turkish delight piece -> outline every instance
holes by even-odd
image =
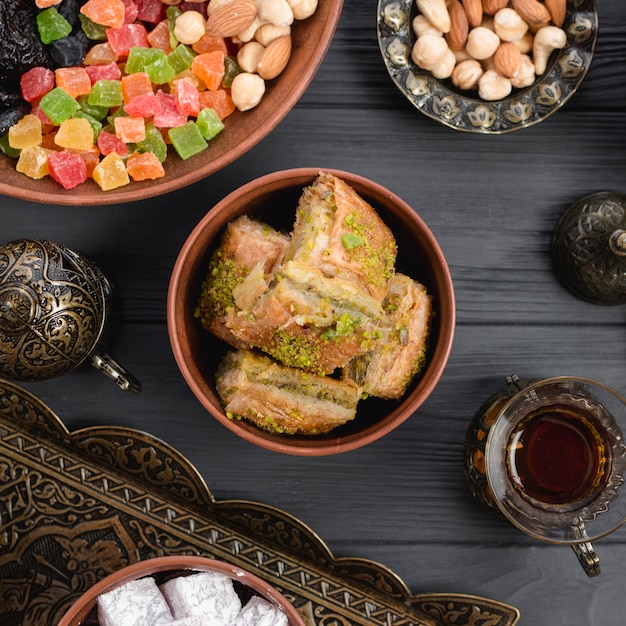
[[[203,618],[202,622],[203,626],[231,626],[241,609],[241,602],[233,586],[231,579],[222,574],[214,572],[201,572],[187,576],[182,576],[169,580],[161,585],[161,591],[168,603],[175,619],[198,616]]]
[[[101,594],[97,599],[98,611],[98,618],[100,626],[170,626],[173,619],[170,609],[158,586],[153,578],[147,577],[128,582],[108,592]]]
[[[288,617],[280,608],[272,604],[268,601],[258,596],[253,596],[249,601],[242,609],[233,626],[288,626]]]

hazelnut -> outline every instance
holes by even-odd
[[[413,47],[411,57],[416,64],[423,69],[428,70],[432,70],[441,64],[444,60],[444,58],[449,50],[447,43],[443,37],[427,34],[422,37],[418,38]]]
[[[484,26],[480,26],[473,29],[469,32],[466,47],[468,53],[477,60],[487,59],[493,55],[500,44],[500,38],[493,32]]]
[[[483,73],[483,69],[480,63],[473,59],[467,59],[457,64],[451,75],[451,79],[454,85],[460,89],[465,90],[471,90],[476,89],[479,79]]]
[[[491,101],[503,99],[509,95],[512,89],[511,81],[507,78],[501,76],[494,70],[487,70],[480,78],[478,84],[478,92],[480,97],[484,100]]]

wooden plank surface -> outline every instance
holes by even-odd
[[[1,239],[45,238],[73,247],[98,261],[119,290],[125,317],[112,352],[144,385],[138,396],[123,393],[104,377],[88,369],[28,387],[55,410],[71,430],[97,424],[130,425],[164,439],[181,451],[199,469],[216,498],[257,500],[284,509],[312,527],[337,555],[377,559],[395,571],[415,593],[447,591],[484,595],[519,607],[523,625],[622,626],[626,612],[626,528],[597,543],[604,573],[594,580],[586,578],[570,549],[541,545],[487,515],[471,498],[462,471],[463,438],[469,421],[484,399],[499,388],[510,372],[529,379],[564,374],[588,375],[626,392],[626,308],[600,307],[578,301],[558,284],[550,264],[549,245],[554,223],[565,208],[580,196],[599,190],[626,191],[626,11],[621,0],[599,0],[600,35],[592,67],[582,87],[560,112],[534,127],[503,136],[475,136],[449,130],[422,116],[402,97],[387,76],[375,39],[376,3],[346,0],[338,31],[325,62],[302,100],[271,135],[238,161],[211,177],[164,197],[109,207],[56,207],[0,197]],[[216,202],[239,185],[267,172],[299,166],[335,167],[372,178],[410,203],[435,233],[450,264],[457,296],[457,332],[450,362],[436,391],[414,416],[380,442],[340,456],[309,459],[283,456],[259,449],[233,435],[210,417],[190,392],[176,366],[167,337],[165,306],[169,276],[179,250],[196,223]]]

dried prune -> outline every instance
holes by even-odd
[[[16,93],[13,85],[10,85],[8,91],[4,84],[0,84],[0,137],[8,132],[9,128],[18,122],[24,115],[30,111],[30,106]]]
[[[51,42],[48,47],[48,51],[54,68],[63,67],[70,67],[80,65],[84,59],[88,49],[89,45],[87,37],[82,31],[78,31],[76,34]]]
[[[46,50],[39,37],[36,25],[36,13],[34,5],[30,0],[1,0],[0,5],[0,79],[20,74],[37,65],[48,66],[49,60]]]

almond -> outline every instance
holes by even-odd
[[[470,27],[476,27],[480,25],[482,21],[483,13],[483,9],[482,0],[462,0],[462,4],[466,14],[468,22]]]
[[[550,13],[553,24],[561,28],[565,20],[566,10],[566,0],[545,0],[545,5],[549,12]]]
[[[264,79],[269,80],[274,78],[282,72],[288,63],[291,54],[292,46],[291,35],[284,35],[270,42],[262,54],[257,66],[257,73]]]
[[[522,56],[517,46],[511,42],[504,42],[499,45],[493,57],[494,64],[494,68],[498,74],[507,78],[512,78],[516,76],[520,69],[522,61]]]
[[[444,35],[451,50],[462,50],[465,46],[469,30],[468,18],[464,9],[459,0],[452,0],[448,5],[448,10],[450,17],[450,31]]]
[[[500,10],[509,6],[509,0],[482,0],[483,13],[487,15],[494,15]]]
[[[530,26],[531,30],[535,31],[549,23],[551,19],[551,15],[545,5],[541,4],[538,0],[511,0],[512,7]]]
[[[254,0],[232,0],[231,2],[221,5],[207,17],[206,31],[209,35],[221,37],[234,37],[248,28],[255,20],[257,13],[257,8]]]

